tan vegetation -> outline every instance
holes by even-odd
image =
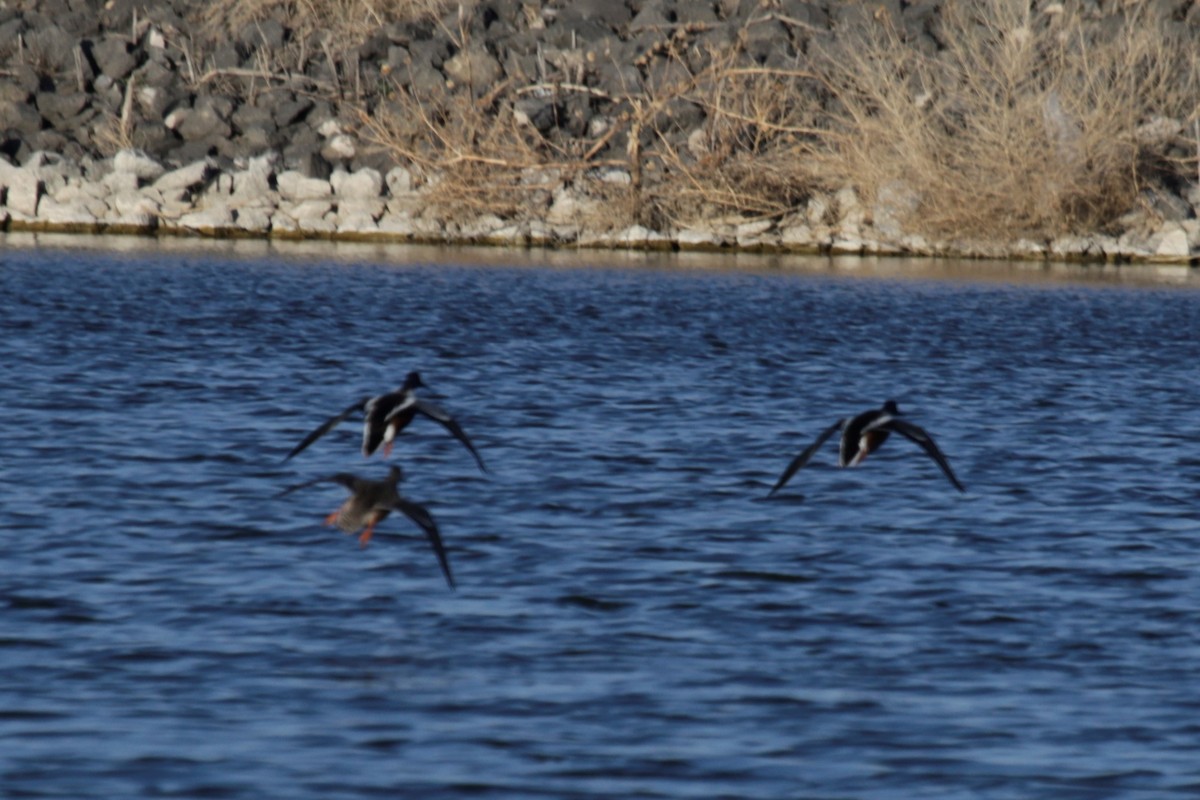
[[[1125,23],[1117,28],[1088,27],[1078,14],[1063,10],[1051,17],[1036,15],[1023,0],[989,0],[983,3],[950,2],[941,13],[943,51],[933,56],[910,47],[894,29],[882,27],[825,55],[820,68],[839,102],[828,129],[812,145],[825,180],[850,184],[871,199],[882,186],[904,184],[920,199],[914,219],[929,231],[987,237],[1103,229],[1134,206],[1143,182],[1163,172],[1182,172],[1187,165],[1166,157],[1171,137],[1147,137],[1145,126],[1157,118],[1185,120],[1195,116],[1200,100],[1195,43],[1181,40],[1182,25],[1152,15],[1151,4],[1130,5]]]
[[[1200,103],[1200,62],[1183,26],[1155,15],[1155,3],[1127,3],[1124,24],[1093,25],[1072,3],[1032,11],[1027,0],[949,0],[939,14],[938,51],[915,46],[891,15],[879,13],[859,28],[818,35],[796,69],[763,68],[743,54],[743,36],[702,51],[683,27],[667,31],[637,64],[644,79],[617,92],[599,90],[584,80],[584,66],[556,70],[522,83],[512,77],[494,86],[449,85],[441,92],[414,94],[400,69],[384,78],[388,96],[357,111],[362,132],[429,184],[431,210],[451,219],[465,209],[513,218],[544,213],[552,186],[563,180],[598,200],[607,220],[588,219],[615,227],[633,222],[686,224],[697,219],[782,217],[797,210],[814,191],[853,187],[868,207],[880,196],[902,199],[891,210],[910,231],[990,239],[1108,229],[1136,204],[1145,185],[1194,178],[1197,159],[1180,155],[1182,137],[1190,136]],[[242,25],[286,5],[301,32],[322,32],[323,41],[352,41],[388,21],[423,18],[444,26],[451,8],[460,8],[458,30],[447,31],[459,52],[469,51],[471,5],[428,0],[386,3],[381,0],[220,0],[210,6],[209,18]],[[564,125],[538,128],[518,113],[521,99],[539,95],[587,105],[605,122],[568,135]],[[701,127],[685,132],[674,125],[671,111],[683,104],[704,110]],[[598,178],[605,166],[628,169],[629,186],[615,186]],[[674,68],[675,81],[649,80],[651,62]],[[353,48],[325,48],[337,84],[339,55]],[[362,75],[356,60],[343,71],[342,83]],[[766,4],[749,26],[777,17]],[[358,98],[340,85],[339,96]]]
[[[340,49],[353,47],[382,26],[394,22],[403,23],[437,18],[458,5],[474,6],[473,0],[458,3],[454,0],[214,0],[206,5],[201,19],[210,30],[236,31],[244,26],[277,15],[281,10],[300,40],[304,41],[316,34],[326,37],[332,46]]]

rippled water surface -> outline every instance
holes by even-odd
[[[1195,282],[1089,281],[1087,271],[1047,279],[1026,267],[978,267],[986,282],[951,274],[906,278],[905,264],[885,265],[883,277],[739,260],[740,271],[707,269],[716,262],[589,255],[530,268],[516,251],[471,266],[470,257],[397,249],[342,255],[11,248],[0,250],[0,530],[0,796],[18,798],[827,798],[1139,798],[1200,795],[1200,296]],[[480,448],[490,474],[436,424],[418,419],[401,437],[392,460],[405,467],[404,492],[438,518],[460,588],[449,590],[421,533],[399,514],[382,523],[369,548],[320,523],[345,495],[334,483],[275,498],[282,487],[337,471],[383,477],[387,461],[360,456],[358,422],[348,422],[288,463],[281,458],[309,430],[362,395],[393,387],[415,368]],[[834,420],[891,398],[936,438],[968,491],[960,495],[915,445],[896,437],[856,470],[837,470],[833,441],[772,500],[762,499],[790,459]]]

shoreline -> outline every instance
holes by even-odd
[[[0,206],[0,232],[222,239],[306,240],[431,245],[697,252],[978,259],[1096,264],[1200,264],[1200,220],[1166,223],[1139,242],[1106,235],[1071,235],[1040,242],[1024,239],[1009,243],[932,242],[918,236],[885,237],[864,218],[863,210],[845,189],[835,198],[845,209],[839,221],[813,226],[798,215],[780,220],[726,220],[659,232],[638,224],[615,230],[590,229],[569,222],[544,219],[512,221],[488,213],[446,224],[419,216],[422,190],[391,194],[386,188],[402,181],[367,167],[355,173],[335,172],[329,181],[257,166],[241,172],[223,172],[209,159],[168,172],[139,153],[125,151],[91,166],[105,174],[99,182],[87,179],[79,166],[58,158],[18,168],[0,162],[0,186],[11,200],[15,186],[29,198],[25,206],[33,215],[7,204]],[[169,217],[162,212],[164,195],[174,192]],[[817,196],[809,205],[828,205],[828,199]],[[122,192],[111,192],[112,184],[128,187]],[[154,181],[137,177],[158,172]],[[236,190],[248,183],[262,188]],[[567,190],[559,188],[560,198],[571,196]],[[279,191],[280,182],[292,190]]]
[[[901,255],[847,255],[729,250],[724,251],[569,248],[517,248],[457,243],[427,243],[372,240],[248,237],[222,238],[197,236],[65,233],[52,231],[0,231],[0,251],[48,250],[90,252],[102,256],[136,255],[215,256],[239,259],[281,259],[333,263],[366,263],[386,265],[451,265],[470,268],[641,269],[767,274],[791,274],[833,278],[956,281],[1013,284],[1063,284],[1136,285],[1190,288],[1200,287],[1200,270],[1183,263],[1126,263],[990,258],[966,259]]]

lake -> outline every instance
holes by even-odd
[[[47,798],[153,797],[324,800],[375,798],[1095,798],[1193,796],[1200,790],[1200,280],[1189,270],[751,256],[532,252],[333,245],[281,246],[9,237],[0,243],[0,511],[5,565],[0,580],[0,796]],[[382,522],[368,548],[321,522],[346,496],[334,482],[277,497],[284,487],[343,471],[381,479],[392,462],[404,467],[403,493],[437,518],[459,589],[449,590],[422,532],[400,513]],[[441,426],[420,417],[400,435],[391,459],[360,454],[361,417],[352,417],[289,462],[283,456],[322,421],[363,397],[398,387],[408,370],[420,370],[431,398],[456,418],[488,464],[487,474]],[[967,491],[960,494],[916,445],[896,435],[857,469],[838,469],[834,438],[770,500],[763,499],[791,459],[833,422],[890,400],[933,436]]]

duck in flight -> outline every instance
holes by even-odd
[[[961,492],[966,491],[954,474],[946,458],[925,430],[903,419],[895,401],[889,400],[880,408],[863,412],[853,417],[840,419],[824,431],[811,445],[792,460],[768,495],[768,498],[783,487],[800,468],[804,466],[822,445],[837,431],[841,431],[839,450],[839,467],[855,467],[884,443],[894,431],[919,445],[938,465],[953,485]]]
[[[349,473],[338,473],[321,477],[289,487],[276,496],[281,497],[299,489],[325,482],[335,482],[350,490],[350,495],[341,506],[326,517],[324,522],[350,534],[362,531],[358,539],[361,547],[366,547],[373,534],[375,526],[384,520],[394,510],[399,510],[423,530],[437,557],[448,585],[454,590],[455,584],[442,540],[436,522],[426,508],[400,496],[398,486],[402,476],[402,470],[393,464],[386,479],[380,481],[365,479]]]
[[[357,413],[364,413],[362,450],[364,457],[370,457],[383,444],[385,456],[390,456],[395,437],[419,414],[439,423],[460,441],[474,456],[481,471],[487,472],[483,460],[459,424],[445,411],[438,406],[417,396],[414,390],[425,387],[418,372],[413,371],[408,373],[402,386],[393,392],[360,399],[307,435],[283,460],[289,460],[346,419]]]

